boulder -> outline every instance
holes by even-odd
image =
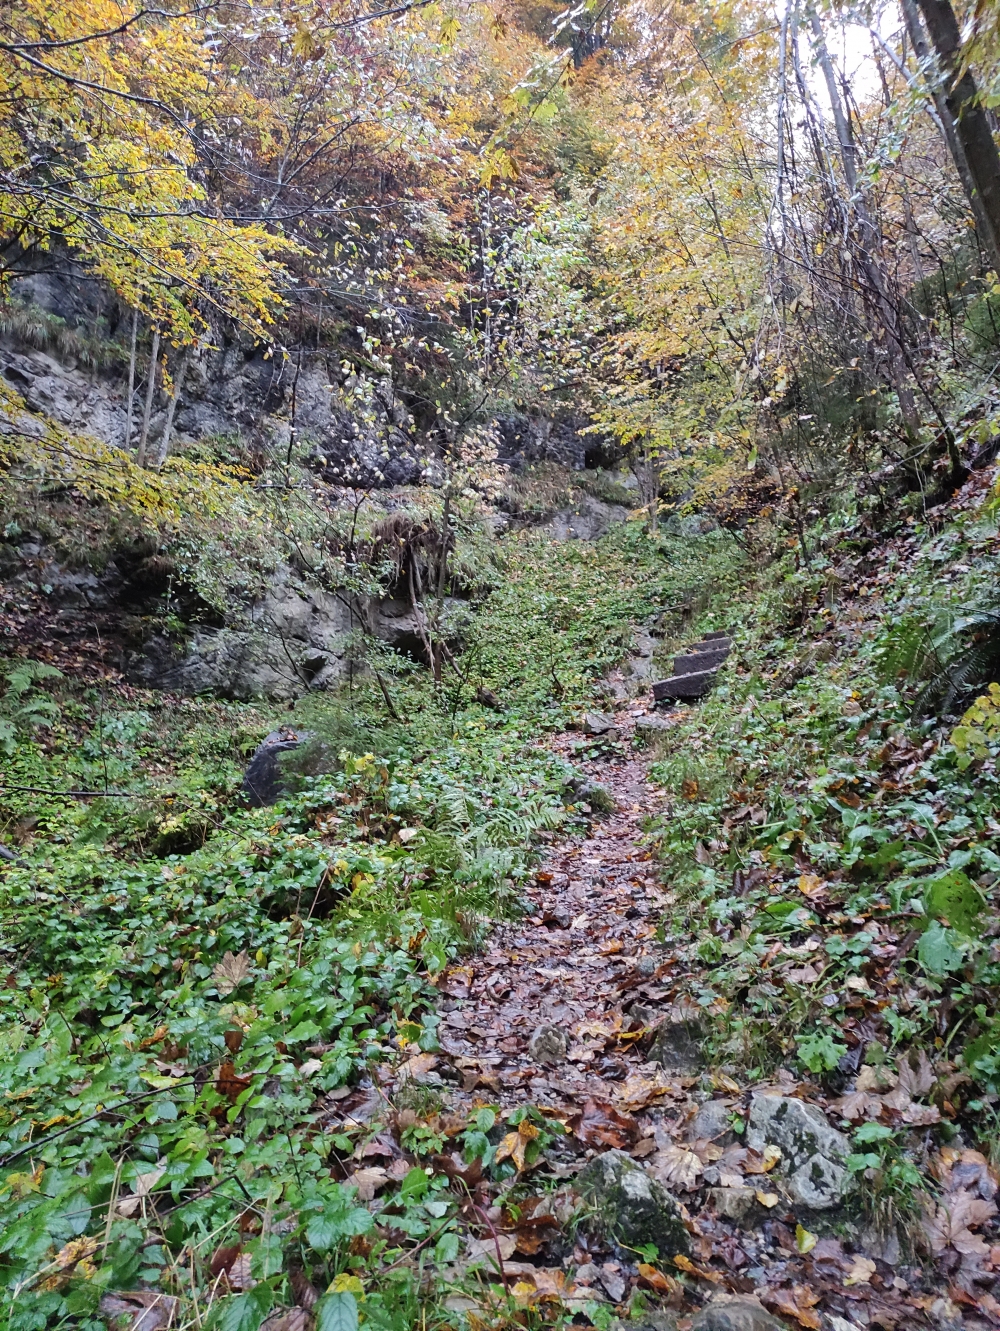
[[[785,1331],[784,1325],[768,1313],[756,1299],[741,1296],[719,1295],[696,1315],[691,1324],[691,1331]]]
[[[615,716],[604,713],[586,712],[580,720],[579,727],[584,734],[595,736],[599,736],[613,733],[616,737],[617,731]]]
[[[274,804],[289,788],[281,772],[280,755],[294,750],[313,736],[308,731],[298,731],[286,726],[270,732],[256,749],[247,768],[243,783],[243,788],[252,807],[262,807]]]
[[[701,1043],[705,1035],[704,1031],[695,1020],[666,1020],[658,1026],[648,1055],[649,1061],[656,1063],[668,1071],[683,1075],[693,1075],[701,1069],[703,1062]]]
[[[673,727],[672,722],[663,717],[651,716],[642,716],[635,719],[634,734],[637,741],[650,742],[660,736],[669,732]]]
[[[602,1228],[632,1248],[652,1243],[657,1247],[662,1261],[668,1263],[674,1255],[690,1253],[690,1241],[677,1203],[667,1190],[626,1154],[619,1150],[609,1150],[591,1160],[579,1174],[576,1186],[580,1193],[596,1208]]]
[[[529,1040],[528,1049],[530,1056],[538,1062],[557,1063],[565,1060],[568,1049],[568,1041],[566,1033],[558,1027],[543,1024],[536,1028]]]
[[[845,1163],[851,1149],[848,1137],[830,1126],[823,1112],[817,1107],[796,1098],[759,1094],[753,1097],[746,1137],[747,1146],[761,1152],[768,1144],[781,1148],[782,1160],[777,1171],[793,1204],[813,1210],[830,1209],[840,1204],[852,1180]]]

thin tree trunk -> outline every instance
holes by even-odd
[[[177,406],[183,387],[189,360],[190,353],[189,349],[185,349],[181,355],[174,384],[174,390],[169,405],[163,432],[160,442],[153,455],[152,467],[159,471],[168,455],[174,419]]]
[[[133,419],[138,322],[138,311],[133,309],[131,329],[130,352],[127,397],[127,411],[124,447],[125,451],[129,450],[131,446]]]
[[[842,166],[849,193],[849,206],[858,223],[860,261],[873,294],[886,335],[890,376],[908,435],[916,442],[920,437],[920,422],[912,389],[907,381],[903,334],[899,314],[890,297],[887,277],[877,256],[876,249],[878,234],[858,182],[855,144],[818,14],[812,10],[810,17],[817,59],[825,80],[840,148]]]
[[[1000,276],[1000,157],[985,109],[978,103],[978,92],[972,72],[961,67],[961,39],[957,21],[949,0],[916,0],[922,13],[937,57],[938,71],[931,71],[931,92],[944,127],[949,149],[973,211],[988,259],[995,272]],[[929,53],[913,0],[903,0],[903,11],[917,58],[925,61]]]
[[[146,447],[156,383],[160,337],[160,329],[154,329],[152,340],[147,388],[139,441],[137,451],[137,462],[139,466],[146,466]]]

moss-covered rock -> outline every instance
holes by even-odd
[[[689,1254],[690,1241],[677,1203],[668,1191],[625,1153],[618,1150],[609,1150],[590,1161],[577,1178],[577,1186],[582,1195],[596,1207],[601,1225],[608,1233],[630,1247],[654,1244],[662,1258],[668,1260],[678,1254]]]

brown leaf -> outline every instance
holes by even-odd
[[[674,1143],[659,1149],[650,1163],[650,1168],[657,1179],[669,1188],[694,1189],[703,1170],[703,1164],[696,1153]]]
[[[924,1049],[910,1051],[898,1060],[899,1077],[898,1086],[913,1098],[922,1097],[930,1091],[935,1081],[935,1074]]]
[[[372,1200],[377,1192],[389,1182],[389,1173],[384,1167],[375,1166],[360,1169],[349,1175],[345,1181],[346,1185],[358,1187],[358,1200],[364,1202]]]
[[[216,1084],[216,1090],[233,1104],[240,1095],[252,1085],[252,1078],[237,1076],[232,1060],[226,1060],[220,1066]]]
[[[588,1098],[582,1110],[568,1121],[574,1136],[585,1146],[597,1147],[601,1146],[623,1149],[636,1141],[639,1135],[639,1123],[630,1115],[621,1113],[609,1103]]]
[[[821,1323],[819,1316],[812,1310],[819,1301],[819,1297],[808,1285],[794,1285],[790,1288],[776,1289],[765,1289],[761,1291],[761,1299],[771,1308],[798,1321],[800,1325],[811,1331],[820,1331]]]
[[[256,1282],[251,1275],[251,1254],[242,1251],[228,1267],[227,1278],[230,1285],[235,1291],[245,1291],[253,1288]]]
[[[217,963],[212,973],[218,992],[224,996],[228,995],[250,976],[252,967],[248,952],[243,950],[235,956],[230,950],[226,952],[221,962]]]
[[[179,1302],[176,1297],[149,1290],[133,1290],[135,1291],[111,1292],[101,1297],[99,1308],[104,1317],[117,1319],[123,1316],[132,1316],[129,1331],[160,1331],[172,1324]]]
[[[434,1054],[421,1052],[416,1054],[401,1065],[398,1074],[398,1078],[401,1083],[411,1080],[418,1082],[437,1066],[439,1060]]]
[[[882,1108],[882,1101],[878,1098],[860,1090],[848,1093],[831,1103],[830,1108],[851,1122],[858,1122],[867,1117],[878,1117]]]
[[[539,1128],[525,1119],[518,1126],[517,1130],[506,1134],[498,1145],[494,1158],[497,1163],[510,1157],[519,1173],[526,1168],[526,1152],[529,1144],[539,1136]]]
[[[244,1038],[244,1032],[239,1029],[231,1029],[224,1032],[224,1040],[227,1050],[234,1055],[240,1051]]]
[[[971,1229],[981,1225],[997,1211],[994,1203],[961,1190],[947,1194],[937,1206],[927,1210],[922,1226],[931,1250],[935,1255],[940,1255],[950,1247],[963,1254],[984,1257],[990,1252],[981,1236],[972,1234]]]
[[[646,1263],[638,1263],[638,1272],[641,1282],[658,1293],[668,1295],[675,1293],[679,1288],[678,1282],[670,1276],[661,1272],[655,1267]]]
[[[213,1277],[217,1277],[223,1272],[227,1271],[242,1251],[242,1244],[223,1246],[216,1249],[210,1260],[210,1270]]]
[[[686,1273],[715,1284],[722,1283],[723,1278],[718,1272],[698,1267],[684,1254],[678,1254],[673,1257],[673,1262],[676,1267]]]
[[[843,1278],[844,1286],[867,1285],[877,1269],[875,1262],[860,1254],[855,1254],[851,1256],[851,1263]]]
[[[767,1144],[762,1154],[752,1149],[747,1150],[743,1167],[745,1174],[756,1175],[768,1174],[780,1161],[783,1156],[779,1147]]]
[[[645,1078],[637,1074],[630,1074],[614,1092],[616,1102],[624,1109],[631,1111],[641,1110],[666,1094],[671,1088],[669,1083],[656,1079]]]

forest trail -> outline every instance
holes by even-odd
[[[644,1060],[625,1031],[630,1021],[623,1010],[636,1000],[660,1001],[669,996],[658,975],[663,949],[656,944],[656,923],[666,902],[657,870],[642,836],[643,820],[663,809],[664,793],[647,779],[643,760],[627,752],[633,718],[618,714],[623,753],[576,762],[587,776],[607,788],[617,807],[609,816],[595,815],[587,835],[557,842],[526,893],[532,908],[527,918],[495,927],[485,951],[451,972],[443,985],[441,1047],[464,1062],[474,1060],[483,1070],[478,1084],[495,1087],[505,1108],[525,1099],[551,1106],[569,1106],[580,1096],[621,1102],[628,1077],[636,1075]],[[568,1047],[561,1057],[557,1047],[539,1055],[531,1053],[532,1036],[541,1026],[563,1031]],[[561,736],[552,746],[569,753],[580,736]]]
[[[646,760],[632,746],[635,722],[646,710],[638,704],[616,715],[620,741],[588,749],[575,734],[549,741],[614,797],[615,812],[594,816],[585,834],[557,841],[525,894],[532,912],[520,921],[495,926],[483,950],[441,977],[439,1055],[416,1055],[396,1082],[397,1091],[409,1075],[443,1089],[445,1121],[464,1122],[489,1103],[512,1125],[559,1121],[567,1135],[547,1147],[547,1183],[532,1179],[533,1157],[526,1140],[509,1133],[519,1171],[517,1207],[497,1203],[475,1166],[463,1174],[478,1204],[468,1217],[482,1233],[468,1255],[489,1264],[524,1301],[553,1297],[592,1318],[595,1302],[658,1331],[778,1331],[783,1326],[829,1329],[994,1325],[994,1321],[963,1321],[953,1285],[930,1286],[893,1241],[883,1241],[847,1208],[818,1213],[793,1205],[781,1175],[787,1162],[770,1144],[748,1150],[752,1093],[799,1102],[798,1110],[826,1116],[827,1102],[785,1068],[752,1087],[706,1065],[698,1046],[698,1031],[719,1012],[698,1013],[690,1001],[691,964],[659,924],[673,900],[650,850],[643,824],[666,809],[666,794],[648,778]],[[673,1196],[689,1234],[691,1255],[629,1249],[604,1232],[562,1228],[560,1191],[572,1192],[583,1158],[623,1150]],[[642,1314],[644,1298],[660,1311]]]

